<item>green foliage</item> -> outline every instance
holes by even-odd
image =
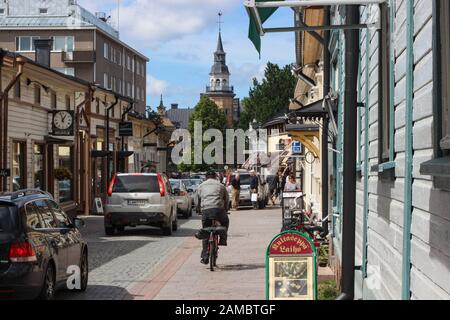
[[[327,281],[319,284],[318,287],[318,293],[317,291],[318,296],[318,300],[335,300],[339,295],[339,291],[337,287],[336,283],[333,279],[332,281]]]
[[[253,80],[253,87],[250,89],[248,98],[244,98],[242,102],[243,110],[241,114],[240,127],[247,130],[249,123],[256,119],[259,123],[263,123],[269,120],[278,112],[288,109],[290,101],[294,94],[295,88],[297,81],[296,77],[292,75],[290,66],[288,65],[281,69],[277,64],[273,64],[269,62],[266,67],[263,80],[260,82],[256,79]]]
[[[206,96],[202,96],[201,99],[190,116],[188,128],[192,136],[194,132],[194,121],[202,121],[203,132],[209,129],[217,129],[223,132],[225,132],[227,125],[227,119],[224,111],[220,109],[213,101]]]
[[[218,129],[224,134],[227,127],[227,119],[224,111],[220,109],[214,102],[206,96],[202,96],[199,102],[190,116],[189,122],[188,129],[191,134],[192,140],[192,153],[191,158],[193,162],[194,156],[194,146],[193,146],[196,141],[194,141],[194,121],[202,121],[202,133],[210,129]],[[209,170],[209,166],[205,164],[191,164],[191,165],[182,163],[178,166],[179,172],[191,172],[189,171],[197,172]],[[202,149],[203,150],[210,144],[206,142],[203,142]]]
[[[325,245],[321,245],[318,252],[318,262],[319,266],[324,267],[325,267],[328,265],[329,255],[329,247]]]

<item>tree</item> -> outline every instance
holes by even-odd
[[[297,81],[296,77],[292,74],[290,64],[281,69],[278,65],[269,62],[265,69],[263,80],[260,82],[255,78],[249,92],[249,97],[243,99],[242,103],[243,107],[240,122],[240,127],[244,129],[248,129],[248,125],[255,119],[261,124],[269,120],[278,112],[288,109],[290,101],[294,93]]]
[[[206,96],[202,96],[199,102],[190,116],[188,128],[192,138],[192,152],[191,159],[194,160],[194,144],[199,142],[194,140],[194,127],[195,121],[202,121],[202,133],[210,129],[218,129],[224,136],[227,128],[227,119],[225,113],[210,99]],[[193,172],[204,171],[208,169],[208,165],[204,164],[191,164],[191,165],[182,163],[178,167],[181,172],[195,171]],[[202,152],[210,144],[202,141]]]

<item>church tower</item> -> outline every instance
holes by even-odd
[[[220,30],[219,32],[217,48],[214,54],[214,63],[211,69],[209,85],[206,88],[206,93],[202,94],[208,97],[215,102],[220,109],[224,110],[227,118],[227,124],[228,128],[233,128],[233,104],[235,95],[233,86],[230,85],[230,73],[227,65],[226,64],[226,54],[223,47],[221,32]]]

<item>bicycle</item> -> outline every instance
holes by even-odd
[[[202,230],[209,233],[208,248],[210,271],[214,271],[214,268],[217,267],[217,262],[219,246],[219,238],[222,234],[227,232],[227,228],[223,226],[220,222],[216,220],[212,220],[212,226],[207,228],[203,228]]]

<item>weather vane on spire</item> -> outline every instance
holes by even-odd
[[[222,11],[219,11],[218,14],[218,18],[219,32],[221,32],[221,27],[223,23],[222,18],[223,14]]]

